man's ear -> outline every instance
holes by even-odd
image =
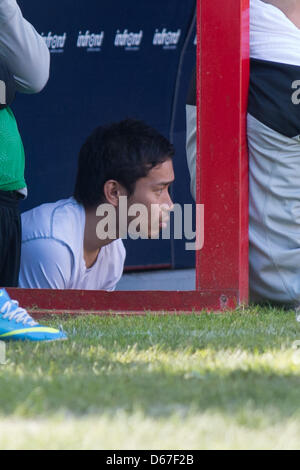
[[[125,189],[120,183],[115,180],[109,180],[105,182],[104,187],[104,195],[107,203],[112,204],[114,207],[118,207],[119,201],[119,197],[121,196],[125,196],[127,195],[127,191]]]

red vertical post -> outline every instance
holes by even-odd
[[[204,246],[197,254],[197,290],[213,290],[220,291],[228,289],[235,293],[238,303],[246,303],[248,299],[248,161],[246,137],[246,119],[249,76],[249,0],[216,0],[212,1],[198,0],[198,41],[197,56],[198,78],[197,88],[198,112],[197,199],[197,203],[204,204]]]

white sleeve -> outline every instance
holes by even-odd
[[[10,71],[14,76],[16,82],[17,90],[23,93],[36,93],[42,90],[48,81],[49,76],[50,56],[49,51],[43,39],[29,22],[24,19],[16,0],[0,0],[0,59],[6,64]]]
[[[73,256],[71,251],[67,246],[60,242],[52,239],[36,239],[22,242],[21,261],[21,265],[19,279],[19,286],[23,288],[37,288],[60,289],[67,289],[71,277],[73,262]]]
[[[191,192],[195,201],[196,199],[196,173],[197,151],[197,106],[187,105],[186,108],[187,137],[186,144],[187,161],[190,174],[191,182]]]

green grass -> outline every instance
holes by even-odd
[[[7,364],[0,367],[0,449],[184,449],[300,449],[300,350],[293,349],[293,343],[300,338],[300,324],[296,322],[294,313],[256,307],[219,315],[121,317],[91,317],[63,320],[63,325],[69,336],[69,342],[38,344],[10,343],[7,347]],[[47,323],[57,325],[62,321],[56,318]]]

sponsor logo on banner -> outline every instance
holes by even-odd
[[[46,36],[43,32],[41,35],[50,51],[50,52],[55,53],[60,53],[64,52],[64,48],[66,43],[67,36],[66,32],[61,35],[54,34],[50,31]]]
[[[125,28],[124,32],[117,30],[114,42],[114,46],[117,47],[123,47],[125,50],[130,51],[135,51],[139,50],[140,47],[142,42],[143,36],[143,32],[141,29],[138,33],[130,32],[126,29]]]
[[[80,30],[78,34],[77,45],[78,48],[84,48],[89,52],[98,52],[100,51],[103,44],[104,38],[104,31],[102,31],[98,33],[92,33],[88,30],[83,34]]]
[[[153,39],[153,45],[156,46],[160,46],[164,48],[162,49],[176,49],[180,39],[181,35],[181,28],[174,32],[172,31],[167,31],[167,29],[163,28],[162,32],[157,29],[155,31]]]

